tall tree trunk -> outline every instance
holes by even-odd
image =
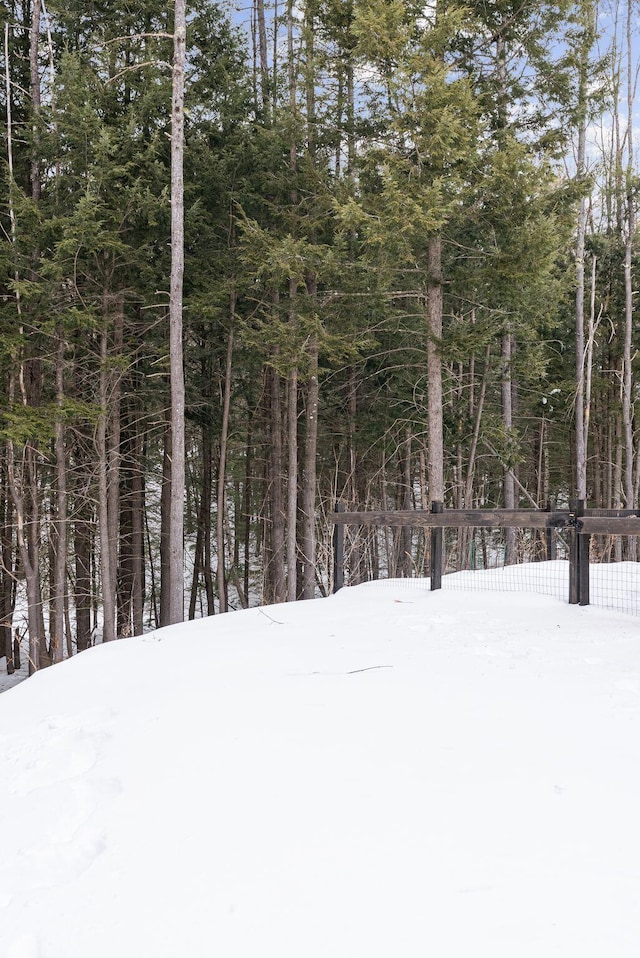
[[[108,391],[107,466],[107,494],[108,540],[110,547],[110,591],[116,598],[117,607],[120,502],[121,449],[122,387],[122,373],[119,367],[123,355],[124,337],[124,293],[120,291],[113,295],[109,294],[105,296],[105,321],[112,319],[113,329],[112,356],[116,366],[107,373]]]
[[[208,615],[213,615],[215,611],[213,581],[211,562],[211,507],[212,485],[212,455],[213,447],[211,425],[206,420],[202,427],[202,441],[201,445],[202,467],[202,476],[198,514],[198,525],[196,539],[194,567],[188,617],[190,621],[195,618],[196,607],[200,585],[200,578],[203,577],[204,581]]]
[[[427,388],[428,444],[427,473],[429,496],[432,501],[444,502],[444,461],[442,369],[441,350],[443,309],[442,286],[442,241],[440,235],[430,236],[428,243],[427,266],[428,278],[426,295],[427,317],[427,369],[428,383]]]
[[[623,487],[626,509],[634,508],[633,462],[634,458],[633,432],[632,355],[633,321],[633,284],[632,267],[635,232],[635,196],[636,188],[633,164],[634,160],[633,117],[635,95],[636,73],[633,68],[633,58],[632,31],[634,8],[633,0],[627,0],[626,38],[627,42],[627,128],[626,213],[624,273],[625,308],[622,391],[622,412],[624,432],[624,447],[625,451]]]
[[[171,407],[170,421],[171,429],[170,500],[168,537],[169,541],[169,575],[168,624],[182,622],[184,615],[184,509],[185,487],[185,388],[183,362],[183,336],[182,307],[184,264],[184,99],[186,44],[186,0],[174,0],[174,48],[172,90],[171,149],[171,260],[169,328]]]
[[[313,331],[309,336],[308,351],[308,374],[306,394],[305,440],[301,496],[301,555],[302,567],[301,592],[303,600],[315,597],[316,567],[315,507],[317,483],[317,449],[319,394],[318,367],[319,349],[318,332]],[[307,114],[306,123],[306,145],[311,165],[315,169],[317,144],[316,113],[316,64],[315,39],[316,0],[308,0],[304,12],[304,43],[306,55],[305,70],[305,94]],[[311,310],[315,313],[317,304],[318,278],[316,272],[309,272],[305,280]]]
[[[197,602],[200,589],[200,579],[203,568],[203,496],[201,491],[197,525],[196,540],[194,551],[194,560],[188,614],[188,620],[191,621],[195,618]]]
[[[5,655],[8,675],[14,672],[12,624],[15,602],[15,581],[14,540],[14,511],[7,480],[6,471],[7,454],[5,446],[2,450],[2,463],[0,467],[0,553],[2,561],[0,572],[0,658]]]
[[[15,452],[12,440],[7,441],[7,466],[8,480],[16,515],[16,532],[18,548],[26,582],[28,627],[29,631],[29,675],[41,668],[41,659],[46,652],[39,565],[39,551],[38,542],[33,533],[34,525],[38,519],[32,508],[28,518],[24,499],[25,477],[27,488],[35,481],[35,455],[30,446],[25,447],[19,477],[16,473]]]
[[[411,426],[406,426],[405,439],[401,446],[399,463],[401,492],[400,498],[402,510],[411,510],[413,503],[412,474],[411,464],[412,460],[412,433]],[[398,540],[398,567],[397,572],[400,577],[410,577],[412,572],[412,528],[404,525],[399,531]]]
[[[251,533],[252,477],[252,439],[253,433],[251,421],[247,426],[244,479],[243,488],[242,506],[243,520],[243,564],[244,568],[243,585],[243,591],[248,600],[250,585],[250,555]]]
[[[287,577],[287,601],[296,601],[298,589],[297,576],[297,529],[298,495],[298,369],[295,365],[289,372],[287,387],[287,440],[288,458],[287,481],[287,528],[286,551]],[[296,92],[297,88],[293,36],[294,32],[294,0],[287,0],[287,59],[289,103],[289,109],[292,120],[297,116]],[[289,282],[289,323],[292,337],[297,336],[297,307],[298,285],[296,278],[292,276]],[[292,122],[292,132],[289,149],[289,166],[294,182],[298,169],[298,147],[295,134],[296,124]],[[296,208],[298,201],[298,192],[293,188],[290,197],[292,209]]]
[[[32,0],[31,15],[30,46],[30,78],[32,109],[32,147],[31,170],[31,182],[32,198],[34,203],[38,203],[41,197],[40,148],[40,129],[41,95],[40,69],[39,62],[40,28],[42,5],[41,0]]]
[[[217,487],[217,510],[216,539],[217,561],[217,580],[219,611],[222,613],[227,611],[227,588],[225,572],[225,541],[224,530],[226,469],[230,411],[233,348],[234,335],[231,324],[228,334],[225,369],[225,376],[223,398],[223,412],[220,445],[220,452]],[[235,294],[232,294],[230,313],[232,324],[235,316]]]
[[[270,115],[270,75],[268,61],[266,24],[264,0],[255,0],[255,10],[258,29],[259,47],[260,81],[260,86],[262,105],[266,120]]]
[[[143,631],[145,577],[144,558],[145,554],[144,543],[144,482],[143,441],[140,425],[136,417],[133,427],[133,437],[130,490],[132,519],[131,524],[131,554],[132,572],[131,595],[133,635],[141,635]]]
[[[585,241],[587,206],[587,198],[581,195],[579,212],[576,248],[576,304],[575,308],[576,366],[575,440],[576,444],[576,490],[578,498],[586,501],[587,496],[586,451],[586,440],[584,414],[585,402],[584,370],[585,366],[584,309],[585,285]],[[582,153],[582,163],[584,169],[584,156],[586,136],[586,124],[579,129],[578,164]]]
[[[271,601],[278,603],[286,601],[285,565],[284,567],[285,549],[283,483],[283,451],[281,378],[276,369],[272,367],[269,371],[270,417],[269,496],[270,501],[269,572]]]
[[[502,419],[507,437],[509,437],[513,428],[512,359],[512,351],[513,345],[511,332],[507,330],[503,333],[502,342]],[[508,463],[504,466],[503,483],[504,508],[509,509],[515,509],[516,505],[515,484],[515,478],[512,464]],[[506,565],[515,561],[515,546],[516,538],[514,529],[508,528],[505,531],[505,552],[504,561]]]
[[[118,607],[118,634],[124,636],[140,634],[142,619],[142,588],[141,569],[143,552],[142,531],[142,516],[143,512],[141,472],[141,449],[142,445],[138,420],[139,412],[132,394],[127,399],[122,441],[119,530]]]
[[[306,403],[304,461],[301,502],[301,549],[303,566],[302,577],[302,598],[311,600],[315,595],[316,564],[315,547],[315,508],[317,481],[317,450],[319,395],[318,364],[318,334],[312,334],[308,348],[309,370],[306,394]],[[317,295],[317,277],[314,273],[306,280],[311,301],[315,303]]]
[[[474,426],[468,459],[465,483],[464,502],[464,508],[469,509],[473,508],[473,481],[477,450],[480,433],[490,366],[491,343],[486,348],[484,368],[479,397],[475,411]]]
[[[170,594],[171,572],[169,538],[171,518],[171,481],[172,437],[169,410],[165,410],[165,418],[163,430],[163,454],[160,511],[161,516],[159,549],[160,553],[160,586],[159,625],[163,627],[170,624]]]
[[[35,448],[29,441],[22,449],[22,464],[16,469],[15,445],[12,439],[7,439],[7,479],[16,517],[16,540],[26,582],[29,641],[29,675],[38,670],[46,657],[46,641],[41,589],[39,544],[40,534],[40,520]],[[11,242],[15,252],[17,239],[17,230],[14,197],[13,130],[12,95],[9,64],[9,22],[6,21],[4,36],[6,112],[6,133],[9,182],[8,200]],[[16,398],[16,380],[23,407],[29,405],[23,342],[21,342],[17,373],[12,368],[9,375],[8,398],[10,407]],[[39,108],[39,76],[34,68],[37,57],[37,37],[40,30],[32,29],[30,49],[32,96],[34,104],[34,117]],[[24,340],[24,333],[21,298],[18,284],[19,276],[16,257],[14,269],[16,311],[18,316],[20,338]],[[32,184],[32,198],[38,200],[37,187]],[[39,172],[35,182],[39,184]]]
[[[359,504],[359,487],[360,481],[359,468],[356,445],[356,421],[358,405],[358,382],[355,368],[352,364],[348,369],[347,429],[346,472],[344,484],[344,493],[350,510],[357,511]],[[357,584],[365,580],[366,575],[365,564],[365,541],[368,530],[366,528],[352,530],[352,541],[349,558],[350,580],[353,584]]]
[[[103,618],[103,642],[113,641],[116,637],[115,626],[116,601],[115,586],[115,545],[110,539],[112,532],[112,523],[109,513],[109,465],[108,442],[109,396],[109,384],[110,376],[107,368],[108,350],[108,335],[106,327],[102,329],[100,354],[101,360],[99,393],[100,409],[96,433],[98,484],[98,520],[100,535],[100,569],[102,584]]]
[[[54,614],[50,635],[51,647],[51,656],[53,663],[60,661],[63,655],[64,621],[67,549],[67,470],[63,414],[65,397],[64,382],[65,341],[61,329],[57,331],[56,367],[56,396],[58,413],[55,424],[56,496],[55,553],[53,573],[53,589],[52,602]]]
[[[287,385],[287,430],[288,462],[287,485],[287,535],[286,548],[287,570],[287,601],[295,601],[297,597],[297,518],[298,474],[298,370],[294,367],[289,374]]]
[[[132,565],[132,514],[130,488],[129,453],[130,455],[129,436],[125,434],[123,441],[123,447],[122,466],[120,479],[118,528],[119,532],[119,551],[117,569],[117,635],[121,637],[130,637],[133,633],[131,617],[132,611],[132,584],[133,580]]]
[[[575,428],[576,458],[576,491],[578,499],[587,500],[587,425],[585,418],[585,241],[587,218],[587,197],[581,191],[576,240],[576,295],[575,299],[576,377]],[[582,40],[580,46],[580,53],[578,89],[578,136],[576,166],[576,177],[580,180],[584,178],[586,166],[586,148],[588,93],[588,73],[591,44],[593,11],[589,2],[582,6]]]
[[[585,351],[584,393],[584,410],[583,425],[585,466],[584,471],[585,477],[584,496],[578,496],[586,501],[587,454],[591,421],[592,397],[593,365],[596,332],[602,313],[596,318],[596,282],[597,258],[594,253],[591,258],[591,286],[587,344]],[[596,504],[600,501],[596,496]]]
[[[211,513],[212,485],[213,441],[211,429],[208,425],[203,438],[203,572],[208,615],[215,615],[215,594],[212,561],[212,518]]]
[[[614,478],[614,484],[615,488],[614,497],[614,509],[623,509],[623,473],[624,451],[624,425],[621,411],[616,416],[615,445]],[[616,536],[614,546],[615,561],[620,562],[623,557],[623,542],[622,537]]]
[[[91,645],[91,565],[92,543],[92,527],[86,516],[86,512],[89,508],[87,502],[80,505],[81,513],[77,515],[74,525],[75,581],[75,591],[74,595],[76,616],[76,646],[78,652],[85,650]]]

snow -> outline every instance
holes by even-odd
[[[423,958],[636,957],[640,946],[640,633],[637,619],[622,613],[570,606],[555,597],[521,593],[439,591],[391,582],[349,588],[330,598],[217,616],[89,650],[0,695],[0,805],[4,813],[0,877],[0,955],[4,958],[253,958]]]

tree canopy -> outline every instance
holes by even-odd
[[[0,498],[2,641],[10,654],[13,628],[29,633],[33,669],[109,637],[129,635],[180,617],[211,614],[252,603],[309,597],[331,589],[327,514],[338,500],[350,508],[428,507],[433,499],[458,507],[538,505],[579,496],[602,508],[637,507],[640,485],[636,416],[637,159],[633,126],[637,50],[633,1],[540,3],[379,0],[254,0],[248,9],[202,0],[187,3],[183,102],[176,97],[174,6],[154,0],[128,5],[4,0],[3,115],[0,352],[2,370]],[[352,577],[422,571],[426,545],[404,532],[380,538],[355,533],[350,544]],[[176,215],[183,221],[181,303],[176,298]],[[177,133],[184,137],[182,193],[175,190]],[[17,596],[24,587],[29,615],[14,614]],[[185,379],[184,407],[176,402],[177,376]],[[507,544],[507,562],[516,558],[516,541]],[[176,534],[186,551],[176,560]]]

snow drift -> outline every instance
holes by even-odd
[[[439,592],[388,583],[348,589],[329,599],[258,609],[207,619],[92,649],[0,695],[0,805],[6,815],[0,863],[0,955],[10,958],[382,958],[636,957],[640,946],[640,634],[634,618],[532,595]]]

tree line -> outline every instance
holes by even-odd
[[[4,133],[0,319],[0,540],[0,645],[10,666],[14,629],[28,631],[32,670],[102,641],[203,614],[324,594],[330,589],[330,511],[337,500],[350,509],[428,507],[432,499],[460,508],[537,506],[577,496],[608,509],[637,506],[640,487],[636,424],[635,300],[637,169],[633,124],[637,76],[635,0],[565,2],[421,0],[256,0],[236,11],[209,0],[172,4],[149,0],[115,9],[103,0],[2,0]],[[401,529],[382,542],[357,534],[351,543],[352,575],[409,574],[420,562]],[[515,557],[514,539],[506,541],[507,561]]]

